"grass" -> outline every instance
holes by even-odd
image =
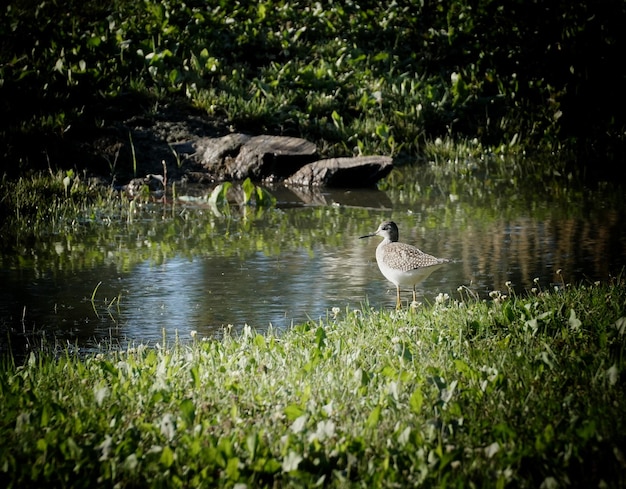
[[[411,487],[417,486],[500,487],[622,486],[626,483],[625,404],[626,286],[620,276],[609,284],[585,284],[533,291],[523,298],[506,291],[493,293],[491,301],[477,301],[461,287],[458,299],[444,296],[414,311],[387,311],[363,306],[361,310],[332,310],[325,322],[300,324],[287,331],[258,334],[248,327],[238,336],[225,331],[222,339],[185,338],[173,344],[140,345],[122,350],[103,348],[102,353],[81,357],[73,353],[31,354],[22,366],[8,362],[0,373],[0,470],[8,486],[103,487]]]
[[[509,154],[542,151],[579,157],[579,165],[591,171],[595,162],[623,161],[624,123],[622,113],[610,100],[619,99],[619,83],[607,86],[606,79],[624,79],[619,42],[625,11],[623,2],[613,1],[604,9],[581,3],[554,8],[536,4],[530,11],[523,1],[497,7],[490,1],[439,0],[432,2],[323,4],[304,0],[279,0],[275,2],[148,0],[140,5],[128,0],[71,2],[71,9],[55,0],[43,0],[35,6],[25,0],[14,0],[1,10],[6,21],[0,28],[0,106],[5,117],[0,122],[0,139],[4,144],[2,155],[15,170],[67,165],[68,152],[63,149],[69,141],[85,142],[102,128],[113,127],[133,116],[149,115],[159,107],[182,101],[240,131],[303,136],[318,143],[325,157],[377,153],[403,158],[422,157],[422,147],[442,138],[478,140],[486,148]],[[578,152],[586,150],[603,155],[590,163]],[[606,97],[595,96],[600,90],[609,91]],[[32,104],[18,103],[26,97]],[[588,120],[603,121],[589,126]]]
[[[98,181],[77,174],[72,170],[50,172],[33,172],[15,179],[10,179],[5,173],[0,179],[0,230],[5,231],[12,227],[44,228],[52,222],[61,221],[64,217],[70,220],[74,218],[88,206],[99,206],[104,207],[115,200],[117,196],[111,188],[107,188]]]

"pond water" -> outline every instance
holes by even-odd
[[[379,237],[362,240],[358,237],[373,232],[382,220],[393,219],[400,228],[400,239],[436,256],[453,259],[418,286],[419,301],[430,303],[440,294],[448,294],[453,300],[460,298],[459,286],[486,300],[493,289],[508,293],[508,282],[517,294],[583,281],[605,281],[620,273],[626,264],[625,208],[621,198],[605,199],[601,191],[535,190],[525,192],[506,183],[493,189],[487,181],[482,188],[438,187],[429,180],[392,190],[345,190],[304,192],[278,188],[269,189],[279,200],[273,209],[233,206],[211,210],[204,197],[209,191],[179,192],[177,201],[133,207],[124,201],[118,209],[85,216],[82,221],[55,227],[40,235],[6,241],[0,257],[0,350],[30,348],[43,337],[62,345],[69,343],[88,350],[100,344],[157,343],[222,335],[225,329],[241,330],[245,324],[257,329],[286,328],[292,324],[332,317],[332,308],[395,307],[395,288],[379,273],[374,256]],[[410,289],[402,291],[404,304],[411,298]]]

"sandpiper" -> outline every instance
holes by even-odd
[[[416,285],[424,280],[434,271],[451,260],[443,258],[437,258],[424,252],[409,244],[398,242],[399,232],[396,223],[392,221],[384,221],[374,233],[359,237],[366,238],[378,235],[384,238],[376,248],[376,258],[379,269],[386,278],[396,286],[397,292],[396,309],[401,308],[400,286],[413,286],[413,302],[416,303]]]

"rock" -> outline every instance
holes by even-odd
[[[262,135],[250,138],[240,149],[239,153],[235,159],[226,162],[227,171],[233,179],[242,180],[249,177],[253,180],[265,180],[270,181],[281,180],[292,174],[300,168],[314,159],[317,151],[315,144],[300,138]]]
[[[233,178],[228,173],[226,162],[230,159],[235,158],[239,153],[243,145],[252,138],[247,135],[239,133],[233,133],[222,137],[216,138],[200,138],[192,144],[195,150],[194,156],[197,162],[201,164],[214,177],[219,180]]]
[[[286,179],[285,183],[289,185],[312,186],[321,186],[351,188],[373,187],[380,179],[385,177],[391,170],[393,166],[393,161],[391,157],[381,156],[364,156],[349,158],[335,158],[316,161],[308,164]]]

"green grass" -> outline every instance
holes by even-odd
[[[241,131],[303,136],[321,144],[324,156],[376,153],[408,158],[422,157],[422,147],[442,138],[479,140],[484,147],[513,154],[538,151],[573,153],[592,149],[602,155],[598,162],[621,160],[624,146],[624,116],[612,100],[619,99],[621,83],[607,84],[606,79],[624,80],[620,31],[626,14],[623,2],[613,1],[599,9],[593,4],[562,2],[555,7],[518,1],[506,5],[460,0],[331,3],[327,5],[306,0],[246,1],[147,0],[140,4],[127,0],[107,2],[43,0],[36,4],[23,0],[13,0],[0,10],[6,20],[0,27],[0,107],[4,116],[0,122],[0,139],[4,144],[2,155],[18,170],[64,165],[63,143],[113,125],[121,119],[156,111],[158,107],[182,100]],[[580,167],[595,168],[581,155]]]
[[[223,339],[182,338],[175,344],[137,347],[80,357],[71,353],[31,355],[23,365],[6,364],[0,374],[0,472],[10,488],[49,485],[56,487],[269,487],[433,487],[502,487],[623,486],[625,482],[625,369],[626,286],[619,277],[610,284],[591,284],[532,292],[524,298],[497,291],[490,301],[476,301],[461,287],[458,298],[439,297],[436,302],[413,311],[386,311],[365,306],[360,310],[333,310],[325,321],[298,325],[288,331],[259,334],[248,328],[235,337],[226,330]]]
[[[5,173],[0,179],[0,230],[6,232],[12,227],[17,228],[24,227],[34,231],[66,218],[70,220],[75,219],[87,206],[97,206],[104,207],[117,199],[117,194],[97,181],[77,174],[72,170],[66,171],[29,173],[16,179],[8,178]]]

